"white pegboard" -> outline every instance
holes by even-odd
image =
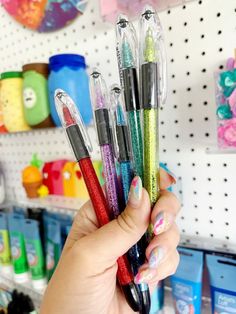
[[[161,159],[179,178],[180,185],[179,192],[182,197],[183,208],[177,221],[183,234],[214,238],[236,244],[236,229],[234,225],[236,218],[236,196],[235,192],[236,180],[236,164],[235,155],[223,154],[205,154],[205,148],[214,145],[216,132],[214,87],[213,72],[223,68],[226,59],[233,54],[235,46],[236,14],[236,0],[203,0],[189,3],[160,13],[160,17],[164,27],[168,58],[169,90],[167,102],[160,114],[160,137]],[[0,54],[0,71],[21,69],[22,64],[35,61],[47,61],[49,56],[53,54],[67,52],[84,54],[90,67],[99,66],[109,83],[118,82],[115,48],[115,36],[113,28],[110,24],[103,23],[99,15],[98,2],[90,0],[85,14],[68,27],[60,31],[48,34],[40,34],[26,29],[18,24],[5,13],[4,9],[0,8],[1,25],[0,32],[0,41],[1,45]],[[20,173],[22,169],[29,161],[33,153],[38,153],[43,160],[50,160],[64,157],[68,158],[72,157],[61,129],[33,131],[28,133],[1,135],[0,140],[0,160],[3,164],[7,177],[7,185],[11,190],[11,196],[15,196],[19,199],[23,197],[24,193],[20,186]],[[91,128],[92,140],[96,139],[95,132]],[[96,148],[94,158],[99,154]]]

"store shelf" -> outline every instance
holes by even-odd
[[[208,147],[205,152],[207,153],[205,154],[213,154],[211,155],[220,154],[218,155],[227,154],[236,154],[236,149],[234,148],[221,148],[221,149],[218,147]]]
[[[201,250],[231,254],[236,254],[236,243],[234,246],[231,242],[230,244],[226,241],[224,241],[200,237],[189,236],[185,235],[181,235],[180,244],[182,246],[189,248],[193,248]]]
[[[3,206],[0,207],[5,207],[12,206],[12,205],[25,207],[38,208],[44,208],[51,212],[55,212],[74,215],[78,212],[80,208],[86,201],[78,198],[67,197],[61,196],[52,195],[44,198],[26,199],[18,201],[10,201]]]

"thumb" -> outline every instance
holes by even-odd
[[[124,211],[114,220],[85,237],[84,240],[90,249],[91,253],[97,261],[104,262],[108,268],[110,265],[115,263],[118,258],[123,255],[140,239],[147,229],[149,223],[151,210],[149,197],[147,191],[143,189],[140,177],[135,177],[131,184],[128,203]]]

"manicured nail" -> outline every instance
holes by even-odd
[[[167,230],[170,226],[173,223],[174,219],[173,215],[167,212],[160,212],[157,216],[155,220],[153,228],[154,230],[154,234],[157,235]]]
[[[160,163],[160,166],[167,172],[169,176],[171,176],[173,184],[176,184],[177,180],[177,179],[176,175],[172,172],[162,163]]]
[[[144,270],[140,272],[135,276],[134,281],[136,284],[147,283],[153,278],[156,272],[156,269],[155,271],[148,268],[149,269]]]
[[[130,204],[135,206],[139,205],[139,203],[142,197],[142,183],[141,178],[137,176],[132,181],[130,188],[129,197],[129,202],[132,203]]]
[[[164,257],[165,253],[165,252],[164,248],[163,248],[159,246],[155,248],[151,251],[151,253],[149,259],[149,267],[152,268],[158,268],[156,267],[160,264]]]

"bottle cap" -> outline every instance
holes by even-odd
[[[8,72],[5,72],[1,74],[1,80],[11,78],[22,78],[22,72],[18,71],[12,71]]]
[[[25,283],[29,281],[30,277],[29,278],[29,274],[28,272],[24,272],[26,273],[18,274],[14,273],[14,281],[17,283],[21,283],[19,284],[24,283]]]

